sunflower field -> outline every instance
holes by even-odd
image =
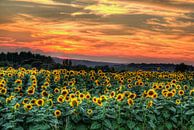
[[[194,130],[194,72],[188,72],[182,73],[176,72],[153,72],[149,71],[123,72],[103,72],[102,70],[85,72],[85,70],[76,71],[63,69],[49,71],[44,69],[38,70],[34,68],[28,70],[24,68],[15,69],[10,67],[8,68],[0,68],[0,129],[21,130],[25,129],[36,130],[50,130],[48,129],[59,130],[122,130],[134,129],[139,130]]]

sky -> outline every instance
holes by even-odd
[[[64,58],[81,59],[97,61],[102,61],[118,63],[180,63],[182,62],[194,65],[194,0],[0,0],[0,52],[31,51],[35,53],[39,53],[55,57]]]

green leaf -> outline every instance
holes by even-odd
[[[138,115],[136,115],[136,119],[139,121],[143,121],[142,117],[141,117]]]
[[[115,115],[106,114],[107,117],[109,118],[116,119]]]
[[[152,122],[154,121],[149,121],[148,124],[149,124],[151,128],[155,129],[156,127],[156,125]]]
[[[20,127],[13,128],[13,130],[23,130],[23,127],[19,126]]]
[[[104,115],[102,114],[98,114],[98,115],[93,117],[92,120],[100,120],[104,118]]]
[[[150,119],[151,120],[156,120],[156,118],[154,114],[148,114],[148,116]]]
[[[194,117],[193,115],[191,119],[192,125],[194,125]]]
[[[66,119],[66,125],[65,123],[66,127],[65,125],[65,130],[72,130],[73,129],[73,125],[71,121],[69,115]]]
[[[175,123],[177,123],[177,120],[175,116],[170,119]]]
[[[81,119],[82,118],[78,115],[71,115],[71,119],[76,123],[78,123]]]
[[[169,111],[170,110],[175,113],[176,113],[176,109],[173,107],[169,107]]]
[[[119,130],[126,130],[126,129],[122,127],[122,128],[117,129]]]
[[[113,129],[112,126],[111,122],[109,122],[111,121],[107,119],[105,120],[104,121],[104,125],[108,128]]]
[[[191,110],[189,110],[184,114],[189,115],[190,115],[194,114],[194,112],[192,108]]]
[[[142,130],[138,127],[135,127],[134,130]]]
[[[98,122],[96,121],[92,123],[91,128],[91,129],[95,130],[93,129],[100,129],[101,128],[101,124]]]
[[[131,121],[129,121],[128,120],[127,125],[129,129],[133,129],[135,126],[136,125],[135,122]]]
[[[14,115],[12,113],[8,113],[7,115],[6,113],[6,119],[10,119],[9,120],[14,118]]]
[[[65,116],[67,116],[73,114],[75,112],[72,110],[68,110],[70,111],[66,112]]]
[[[168,122],[164,125],[166,126],[168,130],[171,130],[172,128],[172,124],[169,122]]]
[[[88,129],[86,125],[80,124],[82,125],[76,126],[76,130],[87,130]]]
[[[156,128],[159,130],[164,130],[164,126],[162,125]]]
[[[4,130],[5,129],[12,129],[16,126],[12,123],[8,123],[10,122],[6,123],[3,125]]]
[[[164,112],[163,115],[165,118],[169,118],[171,116],[166,112]]]
[[[156,109],[153,111],[158,115],[160,115],[160,112]]]

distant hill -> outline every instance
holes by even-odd
[[[106,66],[107,65],[111,67],[115,66],[116,65],[122,65],[118,63],[101,62],[93,61],[86,60],[82,60],[70,59],[72,61],[72,65],[74,66],[79,65],[84,65],[88,67],[102,66]],[[53,56],[53,60],[57,63],[63,64],[62,63],[64,62],[62,61],[66,59],[62,59],[54,57]]]
[[[70,59],[72,62],[72,66],[84,65],[85,66],[95,68],[97,66],[107,66],[112,67],[117,71],[136,71],[140,70],[151,71],[175,71],[177,66],[176,64],[167,64],[163,63],[159,64],[149,63],[151,64],[141,63],[135,63],[123,64],[117,63],[101,62],[85,60],[80,60]],[[54,61],[59,64],[62,64],[65,59],[55,58],[57,57],[53,58]],[[194,70],[194,67],[192,66],[186,65],[188,70]]]

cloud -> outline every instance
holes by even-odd
[[[175,0],[168,0],[164,2],[161,0],[143,0],[139,1],[131,0],[77,0],[0,0],[0,47],[5,51],[13,51],[30,50],[48,55],[60,57],[80,58],[85,59],[118,62],[172,62],[170,61],[177,62],[183,61],[194,64],[193,60],[194,58],[194,49],[193,45],[194,39],[194,8],[192,8],[194,5],[193,1]]]

